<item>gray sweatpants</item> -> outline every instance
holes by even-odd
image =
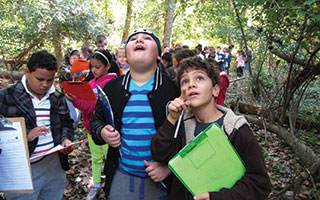
[[[167,193],[165,188],[159,183],[154,182],[153,180],[148,177],[146,178],[142,178],[126,174],[117,170],[114,176],[110,190],[109,197],[110,200],[138,200],[142,199],[147,200],[158,200],[167,199]],[[143,193],[144,198],[140,198]],[[140,182],[144,180],[144,183]],[[130,187],[132,191],[130,191]]]

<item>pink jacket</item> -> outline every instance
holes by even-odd
[[[236,60],[237,66],[240,67],[244,67],[245,65],[245,57],[243,55],[239,55],[237,59]]]
[[[90,121],[92,118],[95,107],[96,101],[85,100],[77,98],[73,101],[73,105],[81,111],[82,111],[82,116],[85,128],[87,129],[89,134],[91,134],[90,127]],[[97,85],[103,88],[107,82],[117,77],[117,75],[113,73],[111,73],[103,76],[98,79],[95,78],[90,81],[89,83],[94,92],[97,98],[97,91],[96,87]]]

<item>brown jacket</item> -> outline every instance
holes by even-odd
[[[271,185],[265,165],[261,149],[247,122],[244,117],[235,115],[230,109],[217,105],[217,108],[226,114],[223,123],[222,128],[238,153],[244,162],[246,169],[245,175],[230,189],[223,188],[218,192],[209,192],[210,196],[210,199],[217,200],[259,200],[266,199],[271,190]],[[164,163],[168,163],[169,160],[182,149],[191,138],[185,136],[194,132],[196,120],[190,111],[184,117],[184,123],[182,123],[178,136],[175,140],[173,137],[175,128],[168,120],[158,129],[157,133],[153,138],[151,144],[151,149],[154,160]],[[183,200],[192,199],[191,194],[175,176],[172,181],[172,182],[169,194],[169,200]]]

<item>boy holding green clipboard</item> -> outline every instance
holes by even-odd
[[[172,181],[172,187],[170,188],[169,199],[180,200],[195,199],[200,200],[204,199],[209,200],[250,199],[254,200],[265,199],[271,191],[271,184],[269,179],[260,147],[250,128],[248,123],[244,117],[235,115],[230,109],[214,104],[215,97],[219,94],[219,79],[217,73],[213,70],[213,66],[200,58],[194,57],[183,60],[176,77],[181,89],[181,96],[170,103],[168,107],[170,113],[164,123],[158,130],[151,143],[151,149],[154,160],[163,163],[167,163],[179,153],[179,151],[195,139],[198,134],[214,123],[218,124],[233,146],[240,158],[243,162],[245,169],[242,169],[244,174],[230,187],[222,188],[217,191],[207,191],[201,194],[192,195],[180,180],[175,176]],[[207,150],[202,154],[192,158],[195,169],[186,173],[191,175],[201,168],[202,163],[196,162],[207,162],[207,160],[214,159],[209,155],[211,150],[209,150],[217,147],[210,148],[208,144]],[[180,126],[176,128],[180,113],[184,110],[183,120]],[[208,171],[212,170],[212,174],[217,173],[216,168],[209,166]],[[212,181],[205,184],[216,184],[217,179],[212,179]],[[175,138],[175,128],[179,129],[178,133]],[[198,157],[205,157],[204,161]],[[214,152],[219,154],[219,150]],[[185,169],[190,171],[190,168]],[[228,160],[226,161],[228,166]]]

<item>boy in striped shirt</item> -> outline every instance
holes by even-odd
[[[57,71],[57,62],[55,57],[44,50],[33,53],[28,63],[25,74],[19,82],[0,91],[0,114],[6,117],[24,117],[25,121],[29,152],[31,163],[31,168],[34,190],[34,194],[28,194],[6,193],[6,198],[9,200],[22,199],[26,200],[45,199],[51,200],[62,199],[66,180],[65,170],[69,170],[67,154],[71,152],[72,148],[59,153],[55,153],[41,157],[43,155],[52,148],[58,145],[67,146],[73,139],[74,132],[68,109],[64,97],[61,93],[54,89],[53,84],[54,78]],[[32,159],[39,156],[41,158]]]
[[[153,160],[150,147],[151,138],[155,135],[157,128],[162,125],[166,117],[166,106],[168,102],[178,96],[179,92],[175,84],[168,75],[162,72],[158,66],[161,54],[161,47],[159,39],[154,33],[147,29],[136,29],[129,37],[126,46],[126,54],[130,70],[125,75],[112,80],[105,85],[104,90],[109,99],[114,116],[114,121],[115,127],[111,126],[104,116],[99,100],[96,105],[95,112],[90,124],[93,138],[96,144],[109,144],[107,159],[104,170],[106,177],[104,189],[110,200],[119,199],[161,199],[166,198],[166,192],[160,182],[165,182],[170,173],[167,165],[161,164]]]

